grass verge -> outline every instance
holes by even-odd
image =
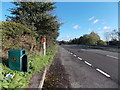
[[[28,64],[28,72],[24,72],[14,71],[5,66],[1,63],[0,64],[0,86],[1,86],[0,88],[4,89],[7,88],[28,88],[28,84],[31,82],[29,81],[33,74],[38,73],[36,72],[40,72],[40,68],[41,70],[42,68],[50,66],[50,65],[52,62],[54,56],[57,50],[57,46],[55,46],[47,50],[46,55],[47,56],[42,56],[38,54],[34,53],[32,53],[29,55],[28,56],[28,61],[29,59]],[[13,79],[11,76],[9,79],[6,79],[6,75],[8,74],[12,74],[14,75]]]
[[[97,49],[105,50],[115,52],[120,52],[120,49],[118,48],[113,48],[103,47],[99,47],[91,46],[81,45],[77,45],[84,48],[88,48]]]

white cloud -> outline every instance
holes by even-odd
[[[90,21],[94,19],[94,15],[93,17],[89,18],[89,22]]]
[[[112,27],[110,26],[104,26],[103,29],[110,29]]]
[[[93,25],[94,24],[98,22],[100,21],[97,19],[93,21]]]
[[[79,25],[75,25],[74,24],[73,29],[79,29],[81,27]]]
[[[61,37],[57,40],[63,41],[61,40],[68,41],[73,37],[67,36],[62,36],[64,37]]]

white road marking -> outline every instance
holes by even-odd
[[[84,51],[86,50],[84,49],[80,49]]]
[[[112,58],[118,59],[118,57],[116,57],[109,55],[105,55]]]
[[[90,62],[84,61],[87,65],[92,66],[92,64],[88,63]]]
[[[99,69],[95,69],[107,77],[110,77],[110,75]]]
[[[72,54],[74,53],[69,53]]]
[[[82,60],[82,58],[78,57],[78,59]]]
[[[75,57],[77,56],[75,55],[74,55]]]

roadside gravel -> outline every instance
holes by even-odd
[[[66,73],[64,68],[62,64],[61,63],[61,59],[60,61],[58,57],[59,53],[59,50],[58,52],[54,58],[54,62],[53,60],[52,64],[49,69],[46,75],[46,78],[43,86],[43,90],[49,90],[55,88],[70,88],[71,87],[68,80],[70,80],[68,78],[68,74]]]

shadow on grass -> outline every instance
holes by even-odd
[[[0,57],[0,63],[1,63],[6,66],[9,67],[8,59],[6,58]]]

